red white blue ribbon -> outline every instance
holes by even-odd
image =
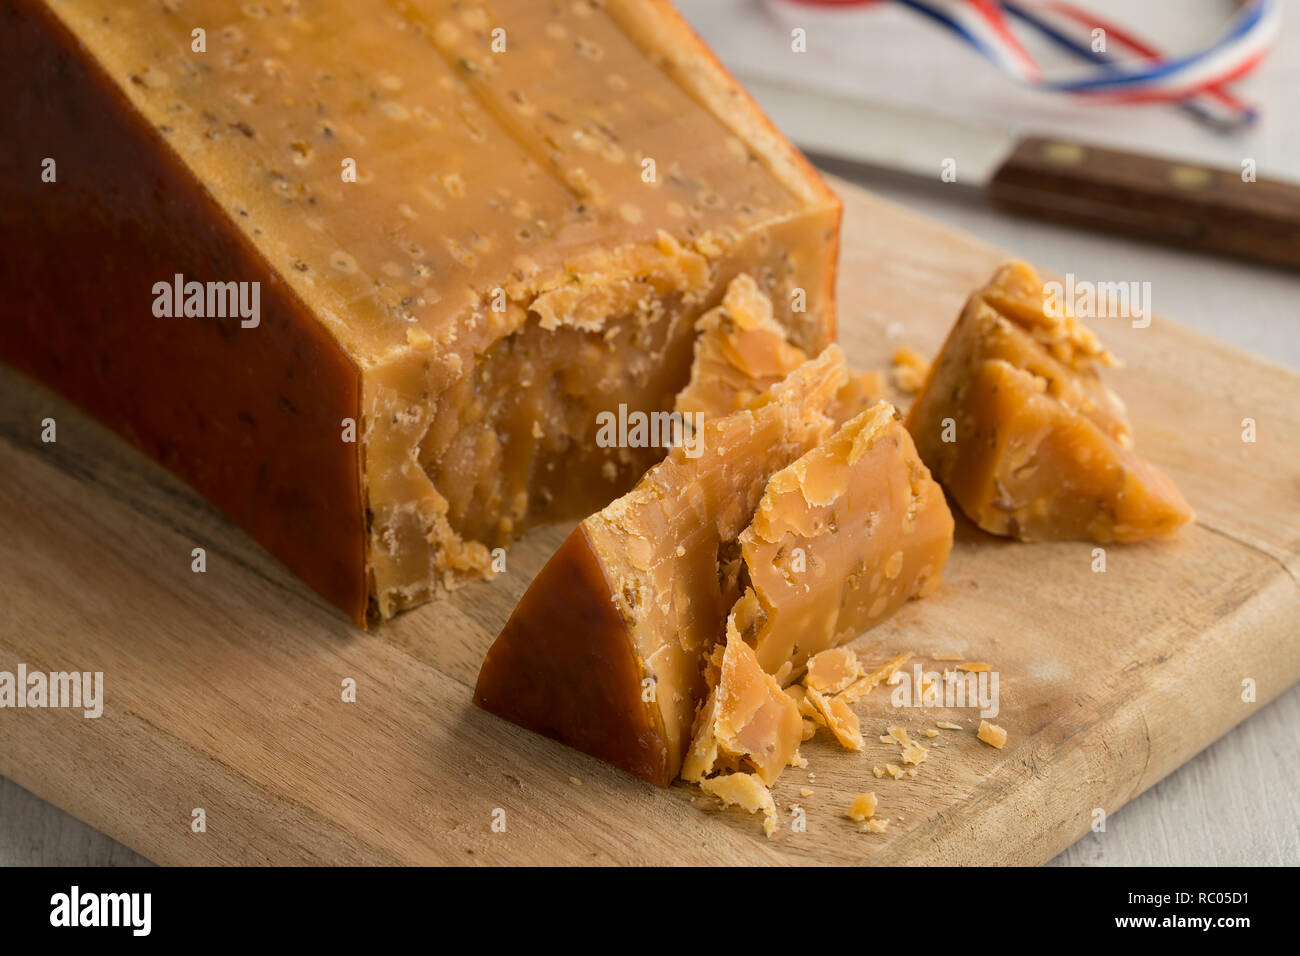
[[[1237,0],[1235,12],[1213,43],[1201,50],[1169,57],[1128,30],[1072,3],[1044,0],[896,0],[903,5],[952,31],[1005,73],[1028,86],[1078,98],[1106,102],[1174,102],[1200,119],[1226,127],[1253,122],[1257,111],[1230,93],[1227,86],[1251,72],[1262,61],[1278,32],[1281,15],[1280,0]],[[1034,29],[1057,46],[1088,66],[1071,74],[1048,76],[1019,40],[1011,23]],[[874,0],[790,0],[797,3],[828,8],[860,5]],[[1104,31],[1105,50],[1094,49],[1095,30]]]

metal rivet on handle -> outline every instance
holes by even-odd
[[[1167,176],[1171,184],[1184,189],[1202,189],[1208,187],[1213,182],[1213,175],[1210,170],[1200,167],[1181,165],[1173,165],[1168,169]]]
[[[1042,156],[1048,161],[1056,165],[1069,166],[1079,165],[1085,160],[1086,152],[1082,146],[1068,142],[1054,141],[1045,143],[1042,148]]]

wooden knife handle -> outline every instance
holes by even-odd
[[[1274,180],[1243,181],[1243,170],[1220,169],[1052,139],[1030,137],[1022,140],[995,174],[987,193],[993,205],[1021,214],[1119,233],[1300,271],[1300,186]]]

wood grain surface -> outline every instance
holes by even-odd
[[[1104,341],[1128,364],[1110,377],[1129,406],[1140,450],[1171,473],[1199,514],[1199,523],[1172,541],[1108,548],[1106,573],[1093,573],[1091,544],[1023,545],[992,539],[959,518],[957,543],[941,588],[854,643],[869,664],[904,649],[923,655],[950,652],[990,662],[1000,673],[1000,723],[1011,736],[1002,752],[978,743],[972,730],[941,733],[915,780],[877,780],[870,769],[896,757],[875,735],[897,722],[917,736],[940,719],[977,726],[972,711],[895,710],[881,688],[860,705],[868,745],[862,755],[840,751],[820,739],[805,745],[808,771],[787,771],[776,788],[784,829],[766,840],[757,819],[735,810],[717,811],[685,785],[662,791],[473,709],[469,697],[479,660],[525,586],[569,529],[546,528],[510,551],[510,571],[366,634],[341,618],[191,492],[61,400],[11,373],[0,373],[0,601],[0,669],[102,670],[107,704],[99,720],[66,710],[0,710],[0,773],[159,863],[1040,863],[1089,832],[1096,808],[1113,811],[1300,679],[1300,377],[1159,318],[1144,330],[1117,319],[1095,322]],[[1003,257],[998,251],[841,184],[847,205],[841,284],[841,338],[853,361],[882,368],[898,343],[935,350],[966,295]],[[893,825],[884,835],[860,834],[842,814],[851,796],[872,789]],[[806,833],[789,829],[791,802],[807,809]],[[58,420],[58,443],[39,440],[44,417]],[[207,548],[207,573],[191,572],[192,548]],[[1243,418],[1256,421],[1257,442],[1241,441]],[[195,807],[206,811],[206,833],[190,830]],[[346,678],[357,681],[356,703],[340,700]],[[1243,681],[1254,682],[1255,702],[1243,701]],[[504,811],[505,832],[492,830],[496,811]]]

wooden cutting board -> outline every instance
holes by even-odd
[[[519,596],[569,528],[538,531],[510,552],[509,572],[367,633],[355,629],[180,483],[65,403],[9,371],[0,374],[0,669],[103,671],[106,703],[99,720],[66,710],[0,710],[0,773],[160,863],[1041,863],[1092,827],[1096,808],[1111,813],[1300,679],[1300,377],[1158,317],[1146,330],[1119,319],[1096,322],[1101,338],[1128,364],[1110,378],[1129,405],[1139,449],[1175,477],[1200,519],[1172,541],[1109,548],[1100,574],[1088,543],[1022,545],[986,537],[962,519],[942,587],[853,644],[869,664],[907,649],[924,658],[948,652],[989,662],[999,671],[1000,724],[1011,736],[1001,752],[976,740],[974,711],[894,710],[883,687],[863,702],[865,752],[843,752],[819,738],[803,746],[809,769],[787,771],[775,789],[784,828],[769,841],[755,816],[713,809],[688,786],[661,790],[474,709],[469,700],[479,661]],[[840,183],[847,207],[840,297],[842,342],[856,364],[884,368],[898,343],[935,351],[966,296],[1004,256],[999,251]],[[894,722],[932,748],[915,779],[875,779],[871,767],[897,761],[897,749],[876,740]],[[863,835],[842,814],[852,795],[875,790],[889,832]],[[945,719],[969,728],[924,740],[924,730]],[[58,443],[42,444],[40,421],[56,418]],[[806,831],[792,832],[792,801],[806,809]],[[207,573],[190,571],[194,547],[207,548]],[[1242,442],[1244,418],[1255,419],[1258,441]],[[205,812],[206,832],[191,832],[194,809]],[[356,703],[340,699],[348,678],[356,681]]]

